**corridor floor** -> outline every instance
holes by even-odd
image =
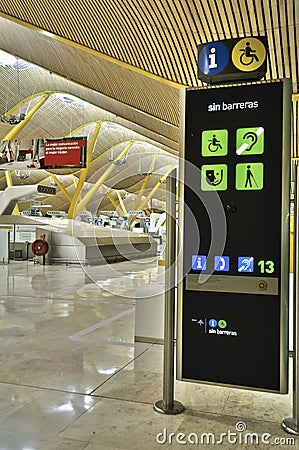
[[[95,267],[38,265],[31,262],[15,262],[0,266],[0,335],[1,349],[0,382],[0,450],[96,450],[180,448],[208,448],[237,449],[299,448],[299,440],[281,430],[281,420],[292,415],[292,394],[280,395],[175,381],[175,398],[185,406],[185,411],[175,416],[157,414],[153,409],[153,403],[162,398],[163,345],[138,343],[134,340],[135,302],[148,300],[136,297],[136,289],[148,287],[158,279],[157,261],[140,260]]]

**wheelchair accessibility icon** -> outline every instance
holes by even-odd
[[[208,148],[210,152],[215,152],[219,149],[222,149],[222,146],[219,140],[217,139],[215,133],[212,138],[212,139],[209,140]]]
[[[217,156],[223,156],[227,155],[228,151],[228,129],[216,129],[218,130],[212,129],[214,130],[204,130],[202,133],[202,137],[201,148],[202,156],[206,157]]]
[[[240,63],[245,66],[247,66],[251,65],[254,61],[259,62],[259,59],[256,54],[256,50],[251,48],[250,43],[251,42],[246,42],[246,47],[239,50],[242,52],[242,53],[240,57]]]
[[[233,48],[231,56],[233,64],[240,70],[246,72],[254,71],[263,65],[266,57],[266,49],[262,42],[258,39],[249,37],[240,40]]]

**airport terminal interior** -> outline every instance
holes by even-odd
[[[294,417],[299,388],[294,380],[293,361],[296,348],[293,338],[293,294],[294,264],[290,263],[290,300],[287,394],[209,383],[174,380],[174,400],[185,408],[176,414],[158,412],[153,405],[164,400],[166,392],[164,330],[165,274],[168,258],[168,179],[181,169],[183,157],[182,93],[188,88],[205,89],[208,84],[198,78],[198,46],[229,39],[267,38],[266,67],[263,81],[290,79],[291,136],[287,152],[291,164],[289,189],[291,258],[294,232],[295,169],[298,159],[299,113],[299,5],[297,0],[97,0],[41,1],[0,0],[0,343],[0,450],[107,450],[214,447],[229,449],[299,448],[299,437],[282,429],[282,420]],[[188,351],[196,361],[198,348],[195,342]],[[175,285],[174,295],[177,301],[179,291]],[[210,53],[212,68],[216,61]],[[238,362],[240,353],[232,356]],[[177,333],[173,337],[175,349]]]

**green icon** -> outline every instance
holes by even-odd
[[[214,165],[203,165],[201,168],[202,175],[201,176],[201,189],[204,191],[220,190],[222,191],[227,189],[227,185],[228,169],[226,164],[216,164]]]
[[[251,128],[241,128],[237,129],[236,136],[236,155],[249,156],[253,154],[262,154],[264,151],[264,127],[253,127]]]
[[[218,324],[219,328],[223,329],[226,328],[227,324],[228,323],[224,320],[222,319],[218,321]]]
[[[263,163],[243,163],[236,165],[236,181],[235,186],[237,190],[259,190],[263,189],[263,177],[264,167]]]
[[[228,151],[228,130],[224,129],[218,130],[206,130],[202,132],[202,137],[201,150],[202,156],[208,157],[211,156],[223,156],[227,155]]]

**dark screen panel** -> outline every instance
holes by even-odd
[[[180,363],[179,378],[187,380],[203,381],[281,392],[282,388],[281,374],[282,356],[285,352],[286,342],[281,341],[281,335],[286,333],[281,324],[287,322],[282,319],[282,273],[281,266],[282,236],[286,229],[282,225],[282,211],[285,206],[283,186],[287,173],[282,174],[283,148],[283,138],[291,132],[284,130],[283,111],[285,98],[283,81],[222,88],[210,88],[186,91],[185,108],[185,177],[184,193],[185,217],[191,209],[200,231],[200,242],[193,242],[191,233],[184,234],[183,260],[185,277],[181,286],[181,331],[179,335]],[[224,210],[226,224],[226,237],[222,255],[210,253],[214,226],[205,207],[217,191]],[[211,275],[209,284],[198,286],[196,279],[202,274]],[[194,171],[190,166],[197,166],[198,180],[194,179]],[[185,218],[184,230],[189,229]],[[192,176],[192,183],[187,182]],[[205,202],[201,201],[204,193]]]

